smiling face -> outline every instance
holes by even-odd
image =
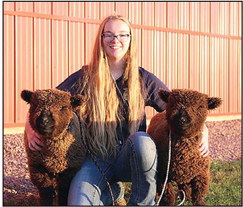
[[[103,32],[102,41],[104,50],[110,60],[114,61],[118,61],[122,59],[124,57],[128,50],[130,45],[130,29],[128,25],[124,22],[121,20],[109,20],[105,25]],[[120,35],[117,37],[111,37],[113,35],[115,36]]]

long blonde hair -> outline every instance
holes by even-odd
[[[144,115],[144,104],[143,91],[138,68],[134,35],[132,30],[131,25],[127,19],[119,15],[114,15],[106,17],[100,25],[93,50],[93,56],[87,70],[87,82],[85,91],[86,103],[80,112],[86,114],[86,116],[81,115],[85,123],[84,132],[91,149],[94,154],[103,158],[116,154],[117,144],[117,136],[116,131],[119,126],[120,128],[121,122],[125,120],[121,115],[119,107],[121,104],[117,95],[115,82],[110,73],[107,56],[103,49],[102,40],[102,35],[106,22],[114,20],[120,20],[126,23],[130,29],[131,39],[129,48],[125,56],[126,60],[126,68],[123,77],[123,82],[128,81],[128,88],[129,122],[129,132],[131,134],[137,131]]]

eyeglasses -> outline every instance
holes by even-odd
[[[130,36],[130,34],[120,34],[116,35],[110,34],[102,34],[102,37],[108,41],[111,41],[115,38],[117,38],[118,41],[123,42],[129,41],[128,40]]]

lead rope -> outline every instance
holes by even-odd
[[[167,166],[166,177],[164,183],[163,188],[161,192],[161,194],[155,205],[155,206],[159,206],[159,204],[161,200],[165,190],[166,185],[168,180],[169,174],[169,170],[171,159],[171,131],[169,131],[169,141],[168,156],[168,162]],[[183,200],[176,206],[181,206],[185,201],[185,192],[183,190],[179,190],[181,191],[183,195]]]
[[[168,160],[167,167],[166,176],[162,190],[160,196],[155,205],[155,206],[159,206],[159,204],[161,200],[164,193],[165,189],[168,179],[169,174],[169,170],[171,159],[171,131],[169,131],[169,141],[168,156]]]
[[[76,113],[78,112],[74,112],[78,118],[79,123],[80,127],[81,135],[81,139],[85,147],[86,145],[87,147],[87,151],[90,155],[92,160],[100,172],[108,187],[110,192],[112,203],[113,207],[115,204],[115,202],[113,193],[109,182],[106,176],[103,171],[98,164],[96,158],[93,154],[89,148],[89,146],[86,141],[83,131],[83,128],[81,124],[81,120],[79,116],[80,115]]]

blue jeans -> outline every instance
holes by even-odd
[[[115,201],[119,202],[119,199],[123,198],[124,194],[124,190],[119,182],[119,181],[126,182],[132,182],[131,193],[128,205],[151,205],[155,204],[157,169],[157,152],[155,144],[151,137],[146,132],[136,132],[135,134],[131,135],[121,147],[116,158],[112,158],[105,160],[97,159],[97,163],[102,170],[109,182],[111,186]],[[111,205],[112,203],[110,192],[105,181],[97,167],[90,157],[87,156],[80,170],[76,174],[71,183],[68,198],[68,205]]]

